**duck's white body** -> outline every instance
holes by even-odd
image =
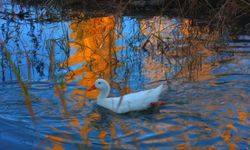
[[[152,103],[159,101],[159,97],[163,89],[163,85],[161,85],[156,88],[148,90],[142,91],[135,93],[129,94],[119,97],[115,97],[107,98],[108,94],[109,94],[110,88],[109,84],[104,80],[102,79],[98,79],[95,84],[94,87],[100,90],[100,94],[97,99],[97,104],[105,108],[113,111],[120,114],[121,113],[126,113],[132,111],[138,111],[147,109],[151,106],[151,102]]]

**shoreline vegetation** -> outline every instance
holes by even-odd
[[[19,0],[13,0],[13,1],[25,6],[31,6],[47,10],[46,11],[48,16],[54,16],[47,20],[52,22],[61,19],[66,19],[64,20],[73,19],[83,20],[95,17],[108,16],[112,15],[117,16],[133,16],[139,18],[145,18],[155,16],[161,16],[166,15],[170,17],[178,17],[191,19],[194,25],[208,25],[211,29],[216,28],[216,29],[221,28],[222,30],[226,28],[232,30],[237,30],[239,33],[239,28],[234,29],[234,26],[240,26],[242,34],[245,32],[250,33],[250,2],[243,0],[198,0],[107,0],[47,0],[33,0],[29,1]],[[23,16],[25,12],[19,12],[23,14],[17,14]],[[60,17],[57,19],[54,17],[59,15]]]

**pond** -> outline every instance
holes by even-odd
[[[0,58],[1,62],[0,72],[0,149],[99,149],[103,148],[112,149],[189,149],[193,148],[202,149],[250,149],[250,33],[245,32],[234,34],[226,30],[222,32],[205,25],[194,25],[191,19],[178,17],[170,17],[166,15],[140,16],[125,16],[109,15],[85,17],[78,17],[85,14],[79,13],[77,18],[62,19],[54,14],[49,15],[58,18],[52,21],[45,10],[11,3],[7,1],[3,1],[0,11],[0,37],[2,45]],[[100,77],[106,79],[111,85],[111,96],[117,96],[153,88],[163,83],[166,88],[161,95],[161,99],[167,104],[159,108],[138,112],[132,112],[125,114],[116,114],[97,105],[95,100],[99,91],[86,91]]]

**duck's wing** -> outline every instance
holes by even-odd
[[[122,97],[120,97],[119,101],[121,101],[120,104],[122,106],[127,107],[129,107],[125,109],[131,109],[129,110],[134,111],[146,109],[150,107],[150,103],[155,102],[157,102],[162,91],[163,87],[163,85],[160,85],[160,86],[154,89],[151,89],[134,93],[129,94],[125,95]]]
[[[128,94],[123,96],[125,100],[131,101],[132,102],[136,100],[137,101],[151,100],[153,101],[158,100],[161,93],[163,89],[163,85],[161,85],[156,88],[147,90],[134,93]]]
[[[100,105],[117,113],[125,113],[131,111],[137,111],[146,109],[150,107],[150,103],[155,102],[157,102],[159,99],[160,94],[162,91],[163,85],[161,85],[156,88],[138,92],[129,94],[119,97],[115,97],[107,98],[98,105]]]

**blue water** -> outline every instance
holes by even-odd
[[[84,38],[75,38],[73,34],[80,35],[88,25],[88,20],[64,20],[53,22],[43,22],[36,18],[35,8],[21,8],[18,4],[12,9],[9,3],[5,3],[1,9],[0,20],[1,29],[0,37],[5,43],[23,81],[28,88],[29,95],[35,115],[35,120],[30,115],[20,85],[3,52],[0,56],[2,66],[0,68],[0,149],[40,149],[60,147],[67,149],[98,149],[102,148],[121,149],[148,149],[152,148],[167,149],[213,148],[220,149],[250,149],[250,143],[250,77],[250,34],[238,35],[230,37],[213,33],[200,33],[190,44],[186,38],[191,35],[185,33],[182,25],[185,19],[179,18],[170,18],[166,16],[155,16],[150,18],[142,19],[124,16],[122,21],[114,24],[115,36],[112,46],[120,49],[113,55],[103,56],[106,60],[108,57],[112,65],[105,67],[94,76],[101,76],[112,82],[111,96],[120,96],[125,86],[129,87],[127,93],[151,88],[161,83],[166,84],[167,88],[160,97],[168,104],[157,109],[118,115],[96,105],[94,98],[85,94],[86,88],[85,83],[93,78],[87,78],[87,74],[95,71],[80,69],[84,66],[91,64],[85,58],[79,63],[66,67],[61,67],[61,64],[68,60],[76,53],[82,50],[70,46],[68,54],[64,49],[65,43],[75,42]],[[51,72],[51,52],[49,46],[51,41],[56,41],[54,59],[56,83]],[[61,100],[56,91],[56,86],[63,84],[62,93],[66,102],[68,116],[63,109]],[[10,12],[19,12],[22,11],[32,12],[23,19],[17,17],[11,18]],[[101,24],[97,22],[94,29],[90,30],[97,37],[103,34],[107,36],[106,32],[98,32],[98,24],[108,30],[107,24]],[[25,51],[27,52],[31,62],[31,80],[28,76],[28,65]],[[77,21],[84,24],[78,27],[80,31],[72,29],[72,26]],[[69,83],[68,76],[72,72],[72,79]],[[119,23],[123,26],[121,32]],[[89,19],[97,20],[102,17]]]

